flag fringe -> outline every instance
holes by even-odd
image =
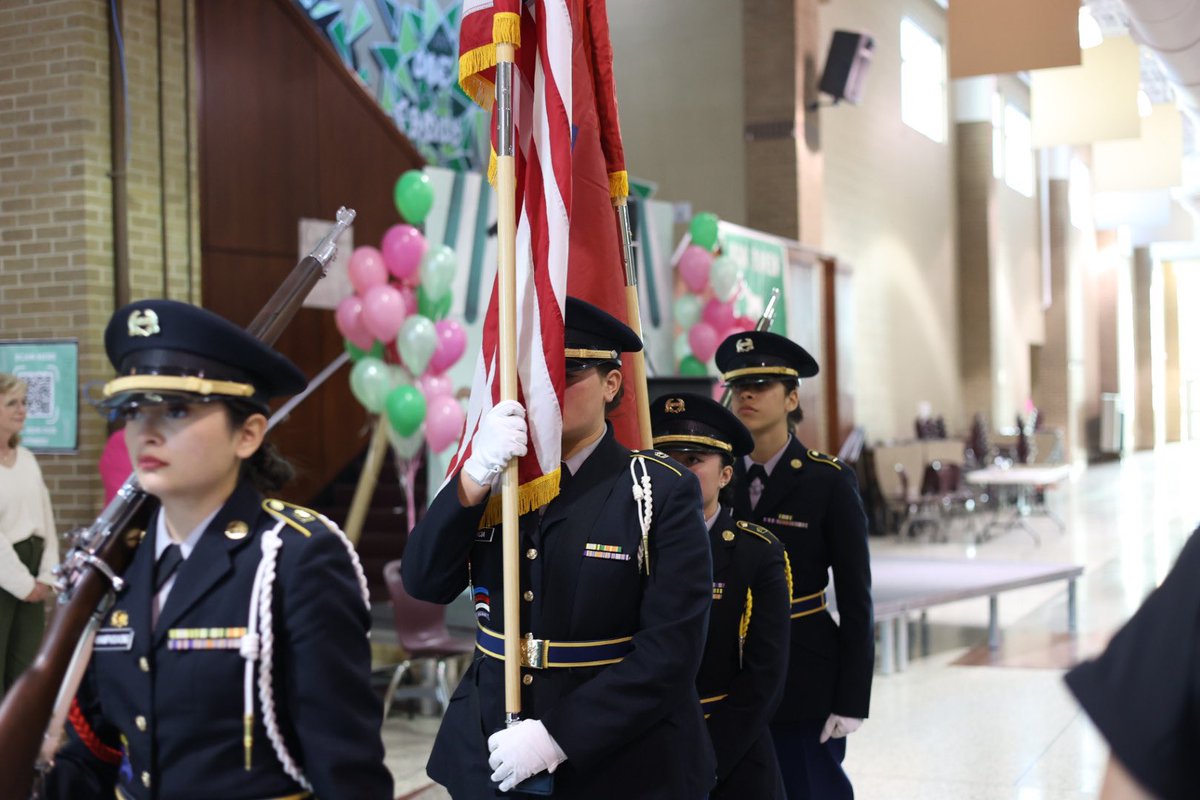
[[[518,487],[518,516],[541,507],[555,498],[559,493],[561,467]],[[501,524],[502,518],[501,495],[492,495],[479,524],[480,529]]]
[[[480,74],[497,65],[496,44],[510,44],[520,47],[520,15],[502,11],[493,17],[493,42],[474,48],[459,56],[459,84],[465,93],[486,110],[490,111],[494,105],[495,91],[494,83]]]
[[[620,170],[608,173],[610,196],[613,199],[620,199],[628,197],[629,193],[629,184],[627,170]]]
[[[489,161],[487,171],[487,179],[489,184],[494,187],[496,186],[497,170],[497,154],[494,148],[490,149]]]

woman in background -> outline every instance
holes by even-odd
[[[26,384],[14,375],[0,372],[0,698],[32,660],[42,637],[45,621],[44,601],[53,595],[51,570],[58,561],[56,530],[48,492],[33,453],[18,444],[26,417]]]

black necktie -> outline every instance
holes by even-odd
[[[174,573],[183,560],[181,549],[178,544],[171,544],[162,553],[155,565],[155,594],[159,593],[166,582]]]
[[[569,484],[573,477],[569,467],[565,462],[561,462],[560,467],[560,494],[566,491]]]
[[[760,464],[754,463],[747,469],[747,480],[748,484],[752,482],[756,478],[760,480],[765,489],[768,478],[768,476],[764,466]]]

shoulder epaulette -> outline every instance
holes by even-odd
[[[328,529],[320,515],[315,511],[277,499],[272,498],[263,500],[262,509],[275,519],[283,521],[290,527],[310,538],[313,532]]]
[[[771,531],[764,527],[744,520],[738,520],[737,527],[741,530],[755,536],[769,543],[776,544],[780,543],[777,537]]]
[[[661,451],[649,450],[644,451],[630,451],[630,457],[633,458],[641,457],[648,461],[654,462],[672,471],[677,475],[682,475],[679,469],[664,460],[670,457],[665,453]]]
[[[811,449],[806,452],[810,460],[831,466],[840,471],[843,467],[837,457],[822,453],[816,450]]]

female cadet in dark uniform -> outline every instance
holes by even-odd
[[[381,705],[370,689],[369,618],[365,579],[351,546],[333,523],[312,511],[261,496],[260,487],[277,488],[291,471],[264,441],[268,398],[300,391],[306,379],[290,361],[220,317],[184,303],[147,299],[116,312],[104,334],[107,354],[120,376],[105,386],[106,403],[126,419],[125,436],[140,485],[161,503],[96,638],[93,655],[71,714],[68,738],[46,783],[51,798],[143,798],[252,800],[317,796],[324,800],[394,798],[380,737]]]
[[[553,772],[553,796],[577,800],[622,798],[698,800],[715,784],[714,761],[694,683],[704,643],[712,587],[711,564],[697,481],[691,473],[658,451],[632,452],[617,442],[605,420],[606,407],[620,401],[620,353],[641,350],[642,343],[628,327],[596,307],[568,297],[565,318],[567,378],[563,407],[561,491],[549,504],[520,516],[522,670],[522,722],[504,729],[502,564],[500,527],[481,526],[492,483],[510,458],[526,453],[524,410],[515,403],[500,403],[484,417],[462,470],[447,482],[409,538],[401,567],[406,590],[424,600],[448,604],[471,583],[478,621],[477,655],[450,701],[428,763],[428,773],[458,800],[492,798],[540,772]],[[634,478],[652,509],[650,530],[644,536]]]
[[[700,483],[713,560],[713,590],[708,635],[697,684],[717,759],[717,785],[709,798],[783,800],[786,796],[768,726],[781,698],[787,668],[791,579],[783,546],[776,537],[760,525],[734,519],[728,504],[719,502],[719,495],[733,477],[733,462],[753,449],[753,438],[730,411],[707,396],[681,393],[657,398],[651,406],[654,445],[691,470]]]
[[[779,334],[750,332],[730,336],[717,348],[716,363],[733,392],[732,409],[754,437],[754,453],[735,464],[734,518],[751,520],[770,529],[787,547],[793,578],[789,667],[784,696],[771,728],[789,798],[853,798],[853,790],[841,766],[847,734],[855,731],[867,715],[874,662],[874,632],[866,517],[853,471],[831,456],[804,447],[791,432],[799,418],[798,380],[818,374],[817,363],[804,349]],[[830,567],[835,583],[839,621],[835,623],[827,610],[826,589]]]
[[[1111,755],[1101,797],[1128,800],[1153,797],[1171,800],[1200,798],[1200,639],[1200,535],[1194,531],[1162,585],[1153,592],[1097,659],[1081,664],[1066,675],[1067,684],[1110,746]]]

